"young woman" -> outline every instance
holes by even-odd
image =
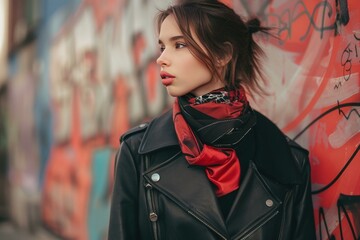
[[[161,69],[161,79],[169,94],[175,98],[172,109],[149,123],[130,130],[121,139],[121,146],[116,158],[116,168],[108,238],[112,240],[165,239],[204,240],[227,239],[266,239],[315,240],[309,164],[306,151],[283,135],[279,129],[265,117],[251,108],[245,94],[244,86],[250,90],[258,90],[258,78],[261,74],[260,63],[261,50],[252,37],[256,31],[266,31],[256,19],[245,23],[232,9],[217,1],[193,1],[172,6],[158,14],[159,43],[161,54],[157,61]]]

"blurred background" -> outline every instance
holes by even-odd
[[[154,22],[154,17],[158,9],[163,9],[174,1],[168,0],[0,0],[0,239],[60,239],[99,240],[106,239],[113,176],[114,154],[119,145],[119,138],[126,130],[152,118],[171,106],[172,101],[161,84],[155,60],[159,54]],[[310,152],[314,208],[318,239],[360,239],[360,157],[359,153],[360,131],[360,2],[356,0],[260,0],[256,1],[236,0],[223,1],[244,17],[256,15],[261,19],[264,25],[273,27],[280,38],[259,38],[267,56],[264,65],[266,75],[265,88],[270,94],[264,98],[254,96],[251,100],[253,106],[272,120],[287,134]]]

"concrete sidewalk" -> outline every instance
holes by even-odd
[[[3,240],[60,240],[62,239],[56,237],[50,233],[46,230],[41,228],[37,229],[35,233],[31,233],[24,230],[16,227],[10,222],[0,222],[0,239]]]

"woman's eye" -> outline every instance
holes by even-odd
[[[166,49],[165,48],[164,46],[160,46],[160,52],[162,52]]]
[[[185,43],[176,43],[176,45],[175,45],[177,49],[183,48],[187,46],[186,45]]]

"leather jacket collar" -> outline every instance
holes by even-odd
[[[271,177],[284,184],[296,184],[300,183],[302,178],[300,169],[296,162],[289,160],[294,158],[286,141],[281,131],[276,127],[263,115],[256,111],[252,111],[253,114],[252,119],[246,129],[241,129],[242,135],[234,135],[240,140],[251,130],[253,130],[255,135],[256,157],[252,160],[255,164],[258,170],[266,175]],[[164,148],[173,146],[179,146],[172,118],[172,109],[150,122],[144,135],[141,142],[138,153],[141,154],[145,154]],[[284,168],[288,171],[283,171]]]
[[[172,110],[170,110],[165,113],[159,117],[151,121],[142,139],[139,149],[138,154],[145,154],[163,148],[171,146],[178,146],[178,141],[175,130],[172,118]]]
[[[239,143],[243,137],[247,134],[256,123],[256,117],[253,111],[251,109],[246,116],[237,119],[218,121],[214,122],[202,127],[198,131],[198,135],[205,135],[211,138],[208,142],[217,147],[231,147]],[[143,154],[160,149],[161,148],[178,145],[178,141],[175,130],[172,118],[172,111],[170,110],[158,118],[154,119],[149,125],[143,139],[139,149],[139,153]],[[151,139],[147,138],[151,135]],[[222,139],[221,141],[217,140],[220,138]]]

